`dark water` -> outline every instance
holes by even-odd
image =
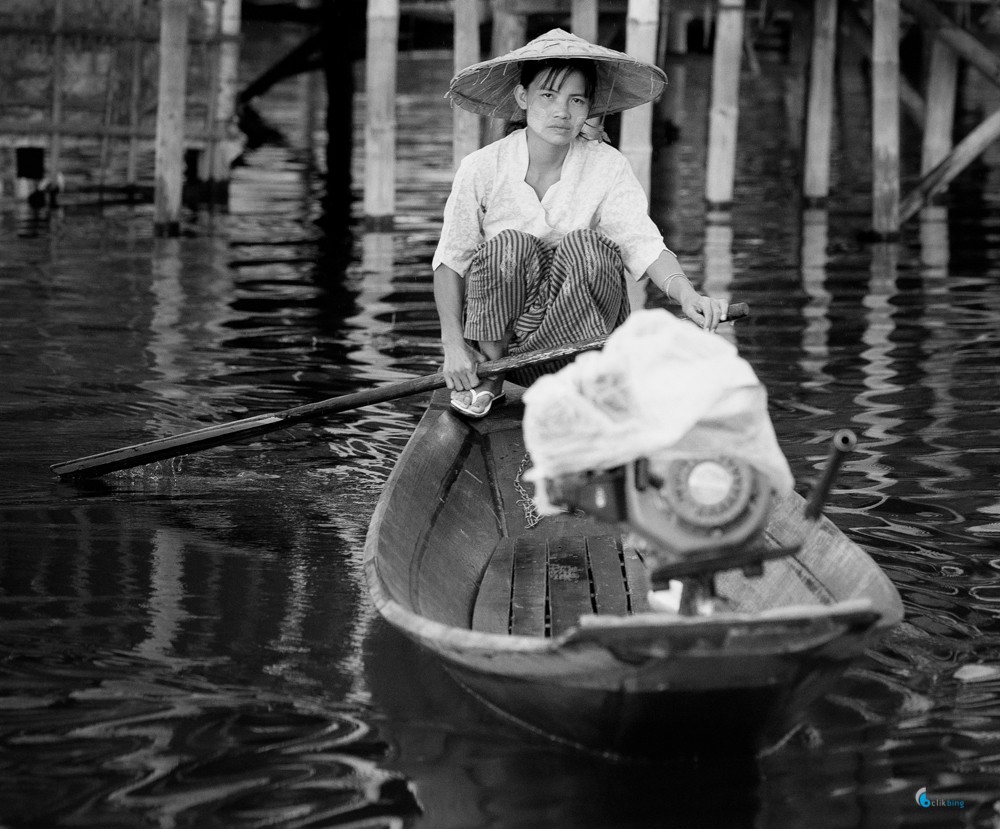
[[[655,210],[692,277],[753,307],[734,337],[769,389],[775,426],[799,481],[814,475],[835,428],[855,428],[861,440],[838,485],[829,513],[889,572],[906,601],[907,621],[810,714],[808,728],[766,757],[697,768],[615,762],[575,754],[520,733],[467,698],[441,670],[380,622],[369,603],[359,567],[364,533],[380,490],[421,411],[421,398],[398,401],[80,486],[58,483],[47,469],[57,461],[430,372],[439,353],[428,268],[450,175],[449,112],[439,96],[449,73],[447,56],[404,59],[401,85],[399,222],[392,234],[354,233],[348,259],[318,230],[320,186],[300,129],[304,83],[287,81],[260,101],[260,109],[286,129],[290,146],[262,148],[236,174],[229,214],[189,214],[180,240],[155,240],[148,208],[83,208],[33,215],[9,202],[0,217],[0,546],[0,825],[114,827],[808,827],[1000,826],[1000,159],[996,151],[956,184],[951,204],[907,225],[899,243],[871,244],[860,239],[868,221],[863,105],[845,115],[830,209],[801,216],[795,204],[795,163],[781,115],[782,77],[776,65],[744,83],[738,202],[729,225],[705,225],[701,185],[707,68],[697,57],[687,66],[688,116],[680,142],[659,156],[660,182]],[[918,807],[918,789],[964,805]],[[248,59],[267,51],[251,38]]]

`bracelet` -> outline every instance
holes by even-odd
[[[687,278],[683,273],[677,272],[679,273],[674,273],[669,276],[664,283],[662,289],[668,300],[671,300],[672,298],[669,293],[669,288],[672,281],[677,277]]]

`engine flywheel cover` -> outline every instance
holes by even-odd
[[[709,528],[721,528],[737,519],[746,512],[754,491],[756,478],[748,464],[727,456],[673,460],[668,466],[660,492],[670,509],[681,520],[698,527]]]

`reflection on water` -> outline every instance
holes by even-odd
[[[1000,765],[1000,452],[1000,201],[967,176],[952,207],[926,209],[895,245],[862,243],[868,209],[863,185],[846,179],[827,210],[797,211],[790,189],[786,132],[773,130],[782,85],[772,66],[750,85],[740,141],[759,150],[742,157],[731,221],[706,223],[700,192],[708,65],[696,57],[684,68],[686,117],[680,141],[657,159],[664,188],[652,205],[690,273],[716,293],[750,303],[753,317],[727,332],[767,385],[776,429],[802,488],[821,466],[832,431],[851,426],[861,439],[832,497],[831,517],[886,568],[905,598],[907,621],[810,713],[808,726],[767,756],[696,768],[644,764],[571,754],[499,721],[374,615],[363,583],[359,558],[374,503],[421,410],[422,398],[400,400],[82,485],[59,484],[47,471],[50,463],[430,372],[439,356],[429,262],[450,177],[450,113],[440,95],[449,74],[449,55],[409,59],[400,80],[400,222],[392,233],[355,233],[349,251],[321,232],[314,149],[300,146],[303,82],[293,80],[272,92],[290,146],[260,148],[236,172],[228,214],[191,215],[181,239],[155,240],[144,207],[32,215],[18,207],[0,215],[2,477],[0,494],[0,824],[11,825],[470,827],[782,827],[999,826],[997,775]],[[917,806],[918,789],[965,803],[963,809]]]

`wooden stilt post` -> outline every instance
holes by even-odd
[[[126,186],[130,190],[138,186],[138,178],[139,125],[142,88],[142,80],[143,42],[141,36],[142,13],[144,0],[133,0],[133,20],[132,59],[129,95],[129,135],[126,168]]]
[[[706,200],[712,210],[728,211],[732,204],[734,188],[739,87],[743,40],[745,8],[743,0],[723,0],[718,7],[713,55],[713,71],[709,128],[709,139],[706,179]]]
[[[571,26],[573,33],[593,43],[597,43],[599,17],[597,0],[572,0],[571,11]]]
[[[55,0],[53,15],[53,32],[54,36],[53,47],[51,112],[52,130],[50,139],[49,170],[49,186],[54,190],[58,189],[61,169],[61,138],[63,106],[65,37],[63,31],[65,23],[65,0]]]
[[[940,40],[934,40],[931,46],[931,56],[928,80],[926,119],[922,147],[921,174],[927,174],[946,158],[952,148],[952,133],[955,113],[958,67],[957,57],[953,50]]]
[[[187,37],[189,8],[187,0],[161,0],[160,56],[155,160],[154,231],[157,236],[179,236],[184,168],[185,107],[188,43]]]
[[[872,61],[872,46],[873,34],[871,25],[860,14],[855,4],[846,4],[844,18],[845,28],[849,29],[848,38],[857,45],[868,60]],[[923,98],[919,91],[912,86],[902,73],[898,78],[900,103],[903,112],[909,116],[914,124],[922,129],[925,121],[925,106]]]
[[[788,56],[789,71],[784,75],[784,101],[788,130],[789,141],[792,147],[801,153],[804,145],[804,130],[806,103],[806,80],[809,75],[808,67],[812,48],[812,35],[814,28],[814,9],[812,3],[794,3],[791,9],[792,17],[789,35]]]
[[[814,16],[814,30],[811,57],[810,83],[806,129],[803,193],[807,201],[814,206],[827,198],[829,192],[831,139],[834,103],[834,73],[836,46],[838,0],[816,0]]]
[[[99,198],[103,200],[103,193],[109,170],[112,147],[111,128],[112,124],[114,100],[116,89],[116,62],[114,53],[109,53],[108,58],[108,66],[105,78],[105,92],[102,116],[102,124],[98,180]]]
[[[209,93],[214,94],[213,121],[209,126],[211,144],[207,159],[207,179],[214,201],[223,203],[228,202],[229,166],[232,159],[236,154],[233,149],[233,135],[236,103],[239,92],[239,35],[241,27],[241,0],[217,0],[216,12],[219,17],[215,28],[220,41],[217,52],[216,88]]]
[[[303,74],[300,84],[301,88],[302,112],[302,145],[306,148],[307,156],[307,163],[310,169],[314,168],[316,162],[315,153],[315,137],[317,122],[317,103],[320,99],[319,90],[319,75],[317,71],[308,71]]]
[[[899,0],[873,0],[872,111],[872,165],[873,231],[880,236],[887,237],[898,233],[900,220],[899,205],[900,201],[899,154],[900,140],[899,117]]]
[[[734,234],[731,222],[727,221],[706,222],[705,229],[704,254],[704,274],[701,289],[712,296],[727,300],[731,298],[731,287],[734,276],[734,264],[732,246]],[[735,336],[732,326],[721,326],[717,332],[732,343]]]
[[[524,45],[527,31],[525,15],[517,11],[512,0],[492,0],[493,27],[491,49],[493,55],[498,56]],[[491,121],[488,131],[488,142],[501,138],[506,125],[503,119],[496,118]]]
[[[367,19],[365,169],[364,203],[365,223],[369,230],[387,230],[392,227],[395,208],[396,134],[396,118],[395,103],[399,17],[399,0],[368,0]]]
[[[648,103],[625,111],[622,115],[620,150],[630,162],[637,177],[649,196],[652,150],[652,127],[653,103]],[[659,23],[659,0],[628,0],[626,51],[632,57],[651,63],[656,63],[657,35]]]
[[[664,21],[666,29],[664,67],[668,77],[668,84],[660,100],[654,104],[658,119],[664,122],[669,122],[679,129],[685,117],[686,66],[684,60],[677,57],[686,54],[688,50],[687,39],[687,26],[692,15],[690,11],[680,10],[669,12],[661,17],[661,29]]]
[[[648,198],[650,194],[652,163],[652,128],[654,103],[650,102],[626,111],[622,114],[619,149],[629,161]],[[626,52],[633,57],[652,63],[656,63],[657,43],[657,34],[659,26],[659,0],[629,0],[627,13]],[[644,308],[646,293],[646,281],[627,280],[629,300],[632,312]]]
[[[481,59],[479,7],[478,2],[460,2],[455,4],[453,25],[454,29],[454,69],[456,73]],[[463,157],[480,147],[480,116],[455,106],[453,110],[453,160],[456,168]]]

